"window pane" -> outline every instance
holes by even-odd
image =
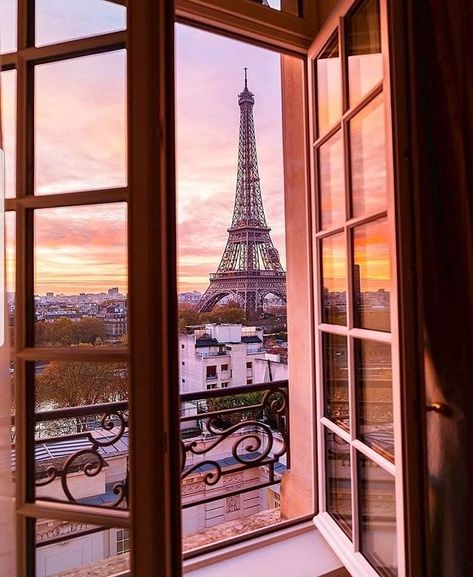
[[[347,42],[348,62],[350,105],[353,106],[383,79],[383,58],[381,52],[381,40],[379,7],[378,0],[365,0],[359,6],[347,19]]]
[[[359,453],[358,460],[360,523],[360,548],[362,553],[382,577],[394,577],[398,575],[397,564],[396,509],[394,478],[372,461]]]
[[[280,11],[281,11],[298,16],[300,15],[300,0],[249,0],[255,3],[267,7]]]
[[[122,30],[126,29],[126,8],[113,1],[103,0],[36,0],[35,14],[36,22],[36,45],[38,46],[111,32]]]
[[[126,345],[127,313],[127,243],[126,204],[113,204],[35,210],[35,309],[36,323],[35,340],[37,345],[46,346]]]
[[[388,235],[388,219],[382,219],[374,222],[356,227],[353,234],[354,240],[354,268],[353,272],[355,325],[362,328],[385,331],[390,331],[390,290],[391,286],[389,246]]]
[[[326,475],[327,483],[326,488],[327,510],[351,540],[352,536],[352,509],[351,486],[351,470],[350,445],[326,428],[325,433],[326,453],[325,457],[326,461]]]
[[[7,339],[12,347],[14,344],[15,305],[15,291],[16,281],[15,277],[16,265],[15,259],[16,253],[16,216],[15,212],[10,211],[5,213],[5,239],[6,279],[7,301],[7,311],[8,319],[6,324],[7,328]]]
[[[127,388],[128,380],[126,362],[51,361],[35,363],[36,426],[35,431],[35,481],[37,497],[94,506],[126,506],[124,492],[127,475],[129,435],[128,429]],[[88,406],[86,414],[83,406]]]
[[[324,394],[325,416],[332,420],[346,430],[350,430],[349,408],[348,360],[347,343],[347,337],[324,333],[323,336],[323,356]]]
[[[83,57],[65,61],[38,65],[35,69],[35,191],[37,195],[126,186],[126,52],[122,50],[108,53]]]
[[[2,129],[3,147],[5,155],[5,194],[6,198],[11,198],[15,196],[16,184],[16,106],[16,70],[1,71],[1,113]]]
[[[342,94],[341,65],[338,41],[338,37],[334,36],[329,42],[316,61],[317,97],[317,105],[318,135],[321,136],[341,118],[342,110]]]
[[[350,134],[352,185],[352,211],[354,217],[387,209],[386,141],[385,126],[385,109],[382,95],[380,95],[355,116],[350,123]]]
[[[130,568],[130,539],[126,540],[127,529],[105,528],[80,522],[43,519],[37,519],[36,524],[36,577],[106,577],[127,574]]]
[[[325,238],[321,241],[322,255],[322,277],[323,299],[322,303],[323,309],[322,314],[323,322],[333,324],[346,325],[346,247],[344,234],[339,234]]]
[[[357,408],[357,420],[358,438],[394,463],[394,442],[393,419],[391,349],[389,344],[368,340],[355,340]]]
[[[3,53],[14,52],[17,48],[17,6],[18,0],[0,0],[0,52]]]
[[[335,225],[345,222],[345,186],[343,144],[340,130],[331,138],[320,147],[318,154],[319,186],[320,188],[320,210],[321,228],[325,229]]]

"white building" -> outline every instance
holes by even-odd
[[[196,392],[204,390],[251,384],[258,382],[255,377],[255,360],[265,360],[265,354],[263,346],[263,329],[256,327],[244,327],[240,324],[207,324],[198,326],[187,327],[185,334],[181,334],[179,338],[180,388],[181,393]]]

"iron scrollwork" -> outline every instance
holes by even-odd
[[[208,394],[203,394],[201,402],[205,403],[206,408],[194,415],[181,417],[181,422],[194,420],[199,423],[202,433],[189,441],[181,440],[181,480],[196,476],[209,488],[216,486],[222,478],[236,472],[264,467],[268,473],[268,481],[247,484],[245,491],[253,490],[279,482],[280,478],[275,473],[275,467],[286,454],[286,468],[288,464],[289,435],[288,430],[288,397],[287,382],[279,383],[266,383],[265,387],[248,385],[244,392],[240,390],[236,393],[230,389],[219,395],[220,407],[216,406],[215,398]],[[229,494],[223,490],[212,493],[211,497],[202,492],[203,500],[192,499],[192,505],[218,499]],[[255,403],[252,398],[245,405],[238,402],[245,394],[254,395],[257,391],[259,398]],[[184,508],[190,504],[183,503]]]
[[[102,414],[99,421],[99,427],[89,431],[81,432],[53,438],[54,443],[79,441],[87,446],[74,451],[65,459],[59,459],[59,463],[47,467],[42,475],[38,475],[34,485],[38,487],[44,487],[50,484],[56,479],[60,479],[61,487],[67,501],[75,504],[80,503],[82,499],[75,497],[69,483],[71,474],[81,471],[85,476],[90,478],[98,476],[106,465],[106,461],[102,454],[102,450],[118,443],[128,430],[128,420],[126,403],[112,403],[93,407],[89,414]],[[112,492],[117,498],[107,504],[108,507],[126,506],[128,499],[128,470],[124,480],[113,485]],[[77,412],[74,408],[61,414],[61,418],[76,418]],[[36,444],[47,444],[48,439],[38,439]],[[101,430],[111,434],[103,437],[96,433]],[[83,418],[83,410],[80,414]]]

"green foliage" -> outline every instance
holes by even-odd
[[[220,411],[227,409],[235,409],[239,407],[247,407],[260,404],[263,397],[263,392],[250,392],[231,396],[212,398],[207,400],[207,409],[209,412]],[[239,423],[243,421],[256,420],[261,420],[263,416],[262,409],[259,408],[250,410],[246,409],[228,414],[225,414],[213,421],[220,428],[225,429],[231,426]]]
[[[36,341],[37,345],[56,346],[67,346],[83,344],[100,344],[105,338],[105,330],[103,320],[96,318],[85,318],[75,321],[65,317],[62,317],[51,322],[37,322],[35,331]]]
[[[244,409],[223,415],[214,419],[213,422],[217,427],[224,430],[238,423],[251,420],[264,421],[273,429],[277,429],[277,422],[275,413],[271,409],[268,402],[264,408]],[[207,399],[207,411],[212,412],[218,412],[227,409],[236,409],[240,407],[248,407],[261,404],[265,391],[256,391],[225,397]],[[275,401],[279,404],[282,400],[280,393],[275,393],[270,396],[270,401]]]

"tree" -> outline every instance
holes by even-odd
[[[250,409],[248,407],[261,405],[265,391],[257,391],[253,392],[243,393],[226,397],[209,398],[207,401],[207,412],[218,412],[227,409],[236,409],[242,407],[241,411],[236,411],[232,413],[215,417],[212,422],[213,425],[224,430],[236,424],[243,423],[247,421],[253,420],[265,422],[273,429],[277,429],[277,421],[275,412],[271,408],[270,403],[265,403],[265,407]],[[270,395],[270,401],[279,405],[283,400],[281,393],[274,393]]]
[[[243,309],[233,302],[222,306],[217,306],[211,311],[202,315],[206,320],[203,322],[220,323],[228,323],[243,324],[247,320]]]
[[[106,336],[104,324],[102,320],[94,317],[86,317],[76,321],[70,319],[65,317],[61,317],[51,322],[40,321],[36,323],[36,340],[37,344],[49,346],[68,346],[84,344],[96,344],[102,342]]]
[[[197,311],[192,305],[186,304],[180,304],[178,313],[179,315],[179,331],[184,333],[186,326],[201,324],[202,320],[200,315]]]
[[[261,420],[263,413],[262,409],[258,408],[250,410],[245,408],[260,404],[263,396],[263,392],[249,392],[225,397],[221,397],[211,398],[207,400],[207,410],[210,412],[217,412],[228,409],[235,409],[242,406],[242,411],[236,411],[233,413],[225,414],[221,417],[217,417],[213,419],[213,424],[220,428],[225,429],[244,421],[253,420]]]
[[[106,335],[103,320],[93,317],[87,317],[81,319],[75,324],[74,337],[76,344],[85,343],[94,344],[103,341]]]
[[[123,363],[72,361],[52,361],[45,368],[42,373],[36,376],[36,401],[39,406],[46,405],[50,408],[72,407],[127,400],[127,366]],[[78,432],[84,430],[84,425],[88,421],[87,417],[78,417],[75,421],[75,427]]]
[[[208,323],[220,323],[245,324],[247,321],[244,310],[238,305],[232,302],[222,306],[216,306],[212,311],[199,313],[192,305],[182,304],[179,307],[179,330],[183,333],[185,330],[186,326],[198,325]]]

